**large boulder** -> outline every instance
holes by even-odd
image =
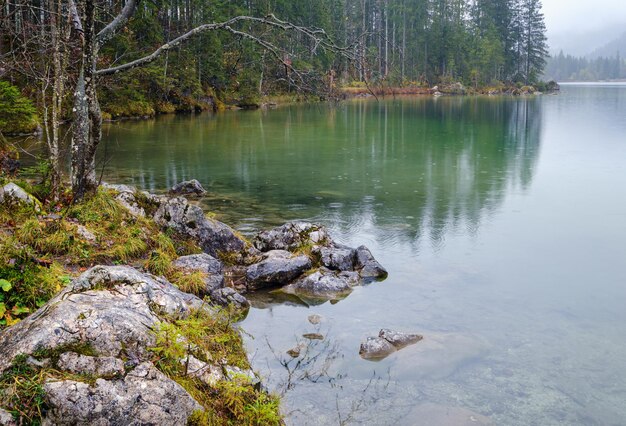
[[[288,294],[292,294],[307,299],[336,299],[347,296],[352,290],[352,287],[359,283],[359,277],[356,272],[344,271],[332,271],[324,267],[322,267],[310,274],[309,274],[282,288],[282,291]]]
[[[19,205],[19,204],[32,206],[36,211],[41,211],[41,202],[33,196],[16,184],[11,182],[2,187],[2,193],[1,202],[6,203],[13,205]]]
[[[297,221],[287,223],[281,226],[268,231],[261,231],[255,238],[253,242],[254,246],[260,251],[281,250],[286,250],[291,251],[301,247],[319,245],[327,245],[332,241],[325,227],[307,222],[301,222]]]
[[[88,345],[100,356],[124,357],[137,360],[147,360],[151,358],[147,348],[155,345],[152,329],[162,320],[161,315],[172,317],[184,317],[202,306],[202,301],[195,296],[182,292],[164,279],[142,273],[130,267],[122,266],[95,266],[84,273],[34,314],[0,333],[0,373],[10,366],[18,354],[31,354],[38,350],[53,349],[70,345]]]
[[[189,417],[194,411],[203,408],[180,385],[159,371],[149,362],[144,362],[133,369],[123,379],[115,380],[96,379],[94,386],[83,382],[68,380],[55,381],[50,380],[43,386],[50,408],[47,412],[43,425],[86,425],[90,424],[105,425],[142,424],[165,425],[186,425]]]
[[[185,181],[181,182],[173,186],[170,190],[170,194],[179,195],[190,195],[201,196],[206,194],[207,192],[202,186],[198,180],[192,179],[193,180]]]
[[[200,207],[190,204],[184,197],[177,197],[168,200],[160,205],[154,216],[155,222],[163,227],[170,228],[181,234],[195,239],[205,252],[215,257],[231,254],[243,255],[247,245],[244,240],[235,234],[233,229],[221,222],[206,217]]]
[[[280,250],[271,250],[265,255],[265,259],[248,267],[246,273],[247,286],[248,290],[255,290],[266,287],[286,285],[299,276],[305,271],[311,268],[312,263],[308,256],[304,255],[294,255],[288,251]]]
[[[205,284],[205,288],[202,294],[209,294],[215,290],[223,287],[224,285],[223,266],[221,262],[210,255],[205,253],[197,254],[180,257],[173,262],[173,266],[184,271],[194,272],[195,271],[202,272],[205,276],[204,280]]]

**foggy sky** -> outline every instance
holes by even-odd
[[[626,30],[626,0],[542,0],[548,35],[548,41],[551,51],[562,49],[575,54],[584,54],[611,41]]]

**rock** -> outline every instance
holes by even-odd
[[[354,285],[358,284],[359,280],[358,274],[354,272],[342,272],[332,271],[324,267],[320,267],[319,269],[312,273],[301,278],[289,285],[284,287],[280,291],[298,296],[304,296],[308,298],[327,299],[334,299],[343,297],[347,295],[351,292]]]
[[[4,187],[0,186],[0,204],[4,203],[5,195]]]
[[[322,265],[330,269],[344,271],[350,271],[354,269],[354,267],[356,256],[356,250],[349,247],[341,246],[337,246],[327,247],[321,246],[313,249],[313,254],[317,256]]]
[[[90,243],[95,243],[97,240],[96,236],[84,226],[80,224],[74,224],[76,232],[77,235],[83,239]]]
[[[201,196],[207,193],[198,180],[192,178],[192,180],[180,182],[172,187],[169,192],[172,194],[181,195],[192,195]]]
[[[188,358],[183,358],[181,361],[182,364],[187,366],[187,374],[192,377],[198,378],[200,381],[209,386],[214,387],[219,381],[225,379],[220,367],[206,363],[196,358],[192,355],[189,355]]]
[[[113,357],[97,357],[82,355],[72,352],[65,352],[60,355],[56,366],[62,370],[77,374],[84,374],[99,377],[112,377],[124,375],[124,362],[120,359]]]
[[[38,212],[41,211],[41,202],[33,196],[29,194],[23,189],[19,186],[12,182],[10,182],[3,187],[3,196],[2,198],[4,203],[9,203],[15,205],[19,204],[30,205]]]
[[[261,382],[258,376],[250,369],[245,370],[235,366],[228,366],[224,366],[225,376],[228,380],[232,380],[237,378],[237,377],[241,378],[245,378],[251,385],[257,385]]]
[[[387,329],[381,329],[379,333],[379,337],[383,338],[393,345],[398,349],[400,349],[407,346],[418,342],[424,338],[418,334],[414,334],[399,332]]]
[[[359,272],[362,279],[380,279],[385,278],[388,274],[384,267],[377,261],[375,259],[367,247],[362,245],[356,249],[356,260],[355,267]]]
[[[546,85],[546,92],[551,93],[560,91],[560,87],[558,83],[554,81],[549,81]]]
[[[385,339],[381,337],[368,337],[365,342],[361,343],[360,347],[359,354],[362,358],[370,360],[378,360],[382,359],[386,357],[392,353],[396,352],[396,347],[390,343]]]
[[[458,95],[462,95],[466,93],[466,89],[463,85],[463,84],[459,82],[454,82],[456,83],[448,84],[439,88],[439,91],[445,94]]]
[[[0,409],[0,426],[17,426],[17,422],[14,418],[11,413],[1,408]]]
[[[250,304],[248,300],[234,289],[229,287],[224,287],[214,290],[210,295],[211,301],[216,304],[222,306],[233,306],[237,309],[246,311],[250,308]]]
[[[324,336],[322,334],[318,333],[306,333],[301,336],[303,337],[310,340],[324,340]]]
[[[135,217],[145,217],[146,215],[145,211],[138,203],[134,193],[124,191],[126,192],[121,192],[117,195],[115,197],[118,203],[128,210],[131,215]]]
[[[10,366],[15,357],[20,354],[31,354],[38,350],[52,349],[69,345],[89,345],[98,356],[110,356],[117,357],[123,352],[126,357],[141,361],[151,359],[152,355],[147,349],[155,344],[154,328],[162,320],[161,315],[181,319],[204,305],[199,298],[182,292],[167,281],[125,266],[96,266],[85,272],[35,313],[15,325],[0,332],[0,373]]]
[[[119,193],[128,193],[133,194],[137,191],[135,187],[127,185],[121,184],[111,184],[103,182],[101,186],[107,189],[113,190]]]
[[[221,262],[210,255],[205,253],[179,257],[173,262],[173,266],[180,269],[193,272],[198,271],[206,274],[205,283],[205,294],[211,294],[213,291],[223,287],[224,285],[223,266]]]
[[[292,348],[285,352],[293,358],[296,358],[300,356],[301,350],[302,349],[300,345],[299,345]]]
[[[308,321],[312,324],[316,325],[320,323],[322,319],[323,318],[319,315],[315,314],[308,316]]]
[[[290,222],[268,231],[262,231],[254,239],[253,244],[259,251],[282,250],[286,250],[290,251],[308,245],[326,245],[332,242],[325,227],[307,222]]]
[[[195,239],[205,252],[215,257],[219,257],[219,253],[223,254],[234,253],[242,255],[246,247],[245,241],[238,237],[230,227],[218,221],[206,217],[200,207],[189,204],[185,198],[181,197],[176,197],[169,200],[161,205],[154,215],[154,219],[156,223],[163,227],[170,228],[181,234]]]
[[[86,383],[69,380],[57,381],[50,380],[43,386],[49,407],[42,425],[60,425],[92,424],[103,425],[142,424],[165,425],[186,425],[188,419],[193,412],[202,408],[182,387],[159,371],[149,362],[144,362],[128,373],[123,379],[117,380],[97,379],[93,387]]]
[[[296,278],[312,266],[312,262],[307,256],[303,255],[297,256],[283,250],[274,250],[267,252],[265,259],[248,267],[246,273],[247,284],[248,290],[255,290],[269,286],[284,285]]]

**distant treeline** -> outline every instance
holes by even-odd
[[[594,59],[590,59],[583,57],[577,57],[570,55],[566,55],[561,51],[558,55],[552,56],[548,59],[544,75],[546,79],[561,81],[587,81],[610,80],[619,80],[626,79],[626,60],[617,52],[613,57],[599,57]]]
[[[311,40],[280,29],[241,24],[237,30],[246,32],[277,47],[275,52],[269,53],[253,40],[228,31],[203,32],[172,48],[153,62],[128,72],[103,77],[99,89],[103,109],[113,115],[139,115],[197,108],[210,98],[254,103],[258,95],[291,92],[303,88],[315,93],[343,84],[436,84],[441,81],[461,81],[469,85],[488,85],[498,81],[534,83],[542,73],[547,55],[545,27],[540,0],[157,0],[142,2],[124,30],[118,33],[100,49],[98,69],[124,64],[146,55],[165,43],[197,26],[210,22],[221,22],[238,15],[267,16],[271,14],[300,26],[323,29],[339,46],[348,46],[347,55],[320,48]],[[34,93],[42,82],[32,83],[33,75],[39,78],[48,71],[40,67],[54,52],[52,42],[45,46],[38,34],[47,34],[56,10],[63,11],[74,1],[64,0],[6,0],[0,11],[0,77]],[[125,6],[121,0],[76,0],[79,10],[93,2],[96,6],[97,31]],[[298,79],[289,66],[306,77]],[[71,46],[61,49],[61,53],[71,50]],[[73,72],[71,55],[68,69]]]

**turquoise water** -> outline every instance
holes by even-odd
[[[335,105],[292,106],[268,111],[235,112],[106,125],[105,146],[100,155],[106,180],[131,184],[158,191],[186,178],[198,178],[212,194],[202,203],[221,218],[247,234],[296,218],[324,223],[338,241],[355,246],[366,243],[389,272],[389,279],[360,288],[338,303],[306,306],[276,301],[268,294],[258,294],[243,327],[254,367],[265,377],[269,389],[283,394],[287,424],[392,424],[613,425],[626,424],[626,100],[626,85],[564,85],[560,95],[528,98],[412,98],[352,101]],[[424,340],[375,364],[358,357],[359,342],[384,327],[424,334]],[[311,344],[299,365],[286,354],[309,331],[320,331],[326,340]],[[306,321],[311,313],[324,317],[318,326]]]

